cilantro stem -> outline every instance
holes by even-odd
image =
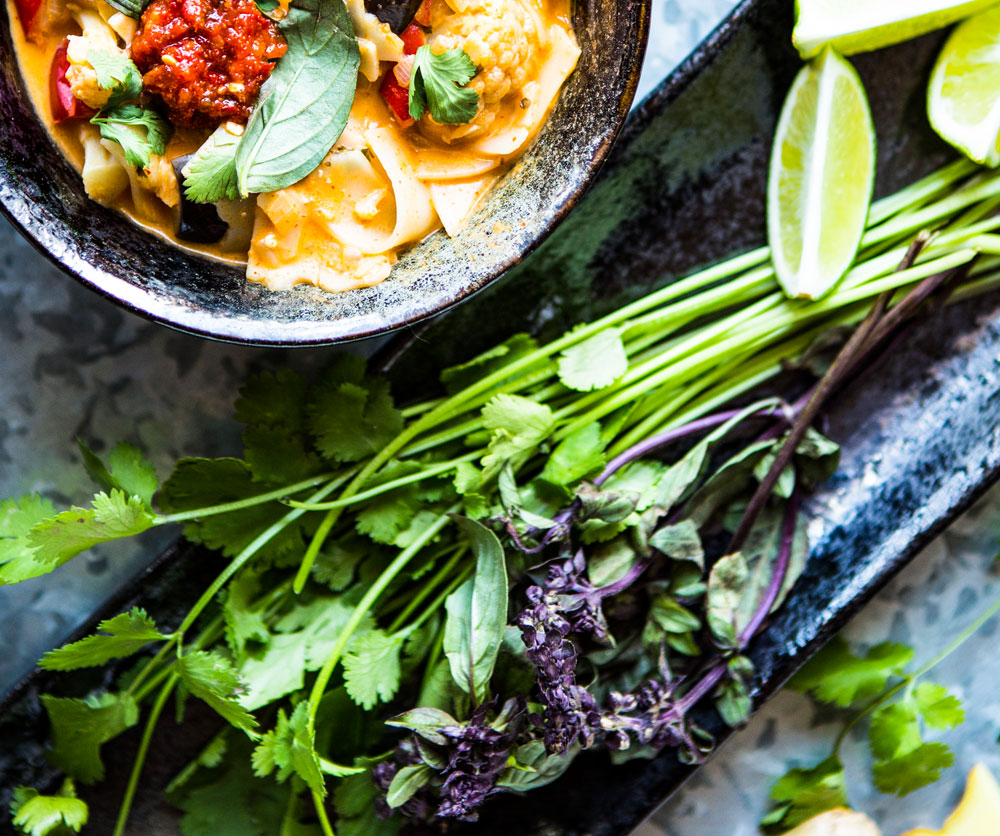
[[[388,633],[395,633],[405,624],[407,620],[440,583],[448,577],[453,569],[465,555],[467,549],[463,547],[458,549],[455,553],[438,571],[409,602],[388,628]],[[433,612],[434,606],[427,608]]]
[[[154,667],[163,661],[174,645],[179,647],[185,633],[235,573],[240,569],[265,545],[277,534],[305,513],[303,509],[293,509],[266,529],[241,551],[216,578],[191,609],[170,639],[163,644],[158,652],[131,683],[129,690],[134,691]],[[335,482],[326,484],[310,498],[315,501],[321,500],[339,486]]]
[[[123,836],[125,828],[152,737],[163,709],[179,678],[175,673],[163,686],[150,711],[137,752],[119,811],[114,831],[112,836]]]
[[[308,720],[310,729],[314,728],[316,715],[321,701],[333,672],[355,631],[384,590],[414,556],[442,530],[450,520],[450,514],[457,513],[461,506],[456,503],[445,513],[441,515],[422,532],[415,539],[409,546],[402,550],[369,588],[356,606],[344,627],[340,632],[332,649],[314,681],[310,694]]]
[[[237,511],[274,501],[285,499],[290,494],[298,493],[326,482],[334,482],[334,489],[345,483],[351,477],[351,472],[344,474],[327,473],[281,488],[245,499],[194,510],[165,515],[158,515],[154,517],[153,525],[162,525],[198,519],[209,516]]]
[[[460,586],[473,575],[474,570],[474,566],[467,566],[464,570],[456,575],[451,581],[435,598],[432,602],[418,618],[410,625],[409,630],[413,630],[417,629],[433,615],[440,610],[449,596]]]
[[[420,471],[379,485],[367,491],[360,492],[349,497],[327,502],[316,503],[295,501],[290,499],[285,501],[288,506],[309,511],[320,511],[346,507],[384,494],[390,491],[434,477],[455,470],[460,464],[470,462],[483,455],[483,451],[476,451],[454,460],[435,465],[423,467]]]

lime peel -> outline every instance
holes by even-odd
[[[1000,55],[1000,6],[967,20],[952,33],[944,47],[933,70],[928,90],[928,114],[932,127],[945,140],[960,150],[975,162],[993,167],[1000,165]]]
[[[857,253],[868,217],[875,172],[875,132],[863,84],[852,66],[831,48],[800,71],[787,97],[776,132],[768,185],[768,232],[776,274],[789,297],[819,298],[829,291],[849,269]]]
[[[871,51],[915,38],[997,5],[998,0],[965,0],[948,2],[944,0],[796,0],[796,23],[793,33],[793,42],[803,58],[808,59],[818,55],[825,46],[832,46],[842,54],[848,55]]]

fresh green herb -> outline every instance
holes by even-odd
[[[160,632],[144,610],[136,607],[130,611],[103,621],[98,626],[99,633],[47,653],[38,664],[46,670],[69,670],[103,665],[113,659],[122,658],[132,655],[153,642],[164,640],[168,637]]]
[[[830,296],[812,304],[785,301],[763,249],[690,277],[545,344],[520,336],[443,374],[444,394],[399,409],[387,384],[355,358],[339,357],[314,384],[287,372],[254,376],[242,389],[235,413],[245,426],[242,458],[182,459],[164,484],[136,449],[119,445],[103,459],[80,448],[99,491],[90,504],[61,511],[36,495],[0,503],[0,579],[11,583],[41,574],[99,542],[171,524],[227,557],[216,579],[179,621],[155,624],[137,610],[102,623],[100,633],[47,656],[46,666],[71,668],[135,653],[139,661],[112,689],[81,700],[44,696],[53,731],[52,761],[77,781],[100,780],[102,745],[143,719],[141,743],[115,830],[121,836],[156,725],[170,697],[202,699],[227,723],[226,752],[197,760],[171,795],[185,812],[184,836],[214,833],[236,799],[255,798],[246,834],[279,833],[282,821],[303,822],[308,793],[324,834],[394,834],[414,808],[468,816],[494,788],[528,789],[552,781],[584,747],[610,745],[619,759],[652,754],[661,739],[663,717],[636,709],[645,687],[671,705],[671,735],[685,759],[700,759],[711,744],[689,718],[692,706],[710,700],[729,724],[741,723],[749,711],[747,644],[794,583],[806,552],[797,502],[836,462],[837,446],[809,429],[816,407],[847,381],[844,360],[837,359],[809,397],[786,409],[774,397],[722,414],[719,406],[763,384],[832,328],[863,324],[844,350],[852,367],[928,294],[961,269],[970,274],[954,299],[997,285],[995,220],[977,214],[1000,194],[1000,175],[977,176],[972,165],[957,163],[874,207],[860,264]],[[956,707],[939,691],[913,688],[921,741],[915,748],[878,744],[893,772],[908,757],[916,774],[932,767],[922,728],[949,723]],[[883,685],[882,668],[902,669],[898,654],[881,651],[842,668],[829,694],[848,702]],[[467,743],[483,756],[473,775],[453,775],[451,748]],[[872,298],[894,292],[894,304],[865,320]],[[397,812],[386,821],[373,814],[391,789]],[[388,754],[384,720],[403,736]],[[258,774],[283,778],[281,785],[250,773],[251,738]],[[935,237],[911,242],[925,228],[941,229]],[[719,548],[719,532],[729,531],[732,548]],[[817,791],[837,790],[835,774]],[[885,727],[909,720],[886,714]]]
[[[885,794],[905,795],[937,781],[954,760],[950,746],[940,741],[926,741],[926,733],[952,730],[964,721],[964,710],[959,699],[941,685],[925,680],[926,675],[1000,612],[1000,601],[996,602],[940,654],[913,672],[908,670],[915,653],[904,644],[884,643],[871,648],[863,655],[852,653],[843,639],[837,636],[802,668],[789,685],[835,707],[857,709],[835,740],[831,754],[813,768],[792,768],[776,783],[770,795],[775,805],[760,823],[763,831],[770,834],[782,833],[824,811],[848,805],[848,788],[840,750],[849,732],[867,719],[869,745],[873,759],[872,778],[875,786]]]
[[[337,0],[295,0],[280,27],[287,43],[287,51],[262,87],[259,100],[251,115],[237,150],[236,162],[239,190],[242,195],[274,191],[293,184],[312,172],[329,152],[344,129],[354,99],[360,55],[352,24],[345,5]]]
[[[470,541],[476,558],[476,573],[446,600],[447,617],[443,635],[443,649],[449,661],[453,678],[460,689],[479,703],[486,699],[507,623],[508,593],[508,582],[505,559],[502,546],[494,533],[475,521],[460,519],[459,524]]]
[[[163,155],[172,130],[169,122],[153,109],[132,103],[142,92],[142,76],[137,67],[126,54],[91,49],[86,58],[97,74],[99,87],[110,92],[109,101],[90,122],[98,126],[103,137],[117,143],[121,146],[128,164],[139,169],[148,168],[152,154]]]
[[[20,832],[32,836],[56,836],[67,831],[79,832],[88,820],[89,812],[85,802],[77,798],[73,781],[67,778],[56,795],[47,796],[30,787],[17,787],[14,791],[10,806],[13,822]]]
[[[91,121],[98,126],[103,137],[117,143],[121,146],[128,164],[139,169],[149,168],[151,154],[163,155],[172,130],[169,122],[152,108],[144,107],[134,104],[122,104],[115,107],[102,109]]]
[[[95,69],[99,87],[112,93],[106,107],[113,108],[120,104],[137,98],[142,93],[142,75],[132,60],[123,52],[110,52],[103,50],[90,49],[87,55],[87,62]]]
[[[199,203],[215,203],[222,200],[234,200],[239,197],[238,178],[236,166],[236,153],[242,138],[230,132],[223,124],[208,138],[189,161],[183,170],[185,197],[189,200]]]
[[[136,20],[140,19],[145,8],[148,4],[148,0],[112,0],[108,0],[110,6],[128,17]]]
[[[479,96],[476,91],[466,86],[476,73],[475,65],[466,53],[458,47],[439,53],[434,53],[428,44],[418,48],[414,58],[409,87],[409,115],[418,120],[429,110],[432,118],[442,124],[462,124],[471,120],[478,110]]]
[[[261,12],[266,14],[280,7],[280,0],[255,0],[257,7]]]

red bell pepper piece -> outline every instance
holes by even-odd
[[[431,27],[431,13],[434,0],[424,0],[414,16],[414,21],[424,27]]]
[[[27,37],[32,25],[41,7],[42,0],[15,0],[15,7],[24,32]]]
[[[400,35],[403,42],[405,54],[411,55],[416,53],[418,49],[426,43],[426,39],[423,30],[416,23],[411,23]]]
[[[66,75],[70,65],[67,56],[68,38],[59,45],[54,55],[50,72],[50,99],[52,114],[54,122],[58,123],[76,119],[89,119],[97,112],[74,96],[69,82]]]
[[[416,121],[409,115],[409,90],[398,83],[394,73],[390,70],[386,73],[380,86],[380,93],[397,119],[403,127],[408,127]]]

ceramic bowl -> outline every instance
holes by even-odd
[[[2,16],[0,67],[0,209],[44,253],[75,278],[129,310],[175,328],[206,337],[248,344],[294,346],[329,344],[377,335],[407,326],[449,308],[493,282],[540,243],[577,203],[598,171],[628,113],[641,68],[648,28],[649,0],[577,0],[573,21],[582,50],[581,59],[550,119],[527,152],[476,211],[465,229],[452,240],[439,231],[401,257],[388,280],[371,288],[333,295],[305,285],[286,292],[271,292],[246,280],[240,269],[181,251],[86,197],[78,174],[65,160],[32,111],[13,53],[8,16]]]

